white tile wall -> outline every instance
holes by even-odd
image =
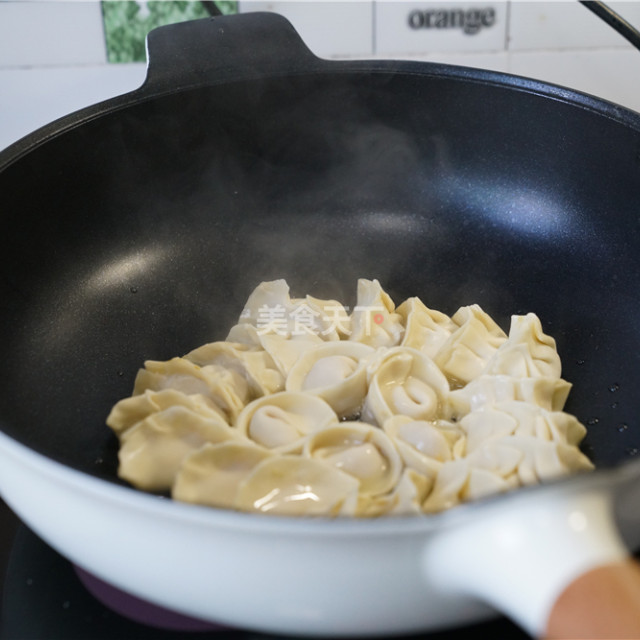
[[[18,68],[0,69],[0,150],[34,130],[58,118],[101,101],[133,90],[141,85],[146,75],[146,66],[142,64],[103,65],[69,67],[35,67],[30,69]]]
[[[504,50],[507,32],[507,2],[489,2],[485,4],[457,2],[402,2],[385,0],[375,2],[375,53],[396,55],[403,54],[427,54],[431,52],[451,52]]]
[[[41,66],[97,64],[106,62],[106,52],[100,2],[96,0],[86,0],[81,2],[61,1],[19,1],[5,0],[0,2],[0,67],[23,66]]]
[[[285,0],[281,1],[239,0],[240,11],[276,11],[288,17],[314,52],[325,57],[401,56],[429,55],[444,52],[490,51],[569,50],[603,48],[631,48],[627,41],[575,0],[528,1],[524,0],[497,1],[483,0],[427,2],[396,0]],[[0,0],[0,67],[85,65],[106,63],[106,58],[100,4],[99,0]],[[443,28],[452,13],[459,10],[468,15],[489,10],[495,14],[495,23],[474,33],[466,33],[462,27]],[[640,0],[610,2],[610,6],[631,22],[640,26]]]
[[[396,0],[285,0],[277,1],[239,0],[240,11],[267,10],[280,12],[290,19],[310,48],[322,57],[365,57],[421,59],[503,71],[545,80],[591,93],[640,111],[640,93],[631,79],[640,72],[640,53],[602,21],[574,0],[516,0],[502,1],[482,0],[429,2]],[[144,65],[107,65],[99,0],[0,0],[0,149],[50,120],[111,96],[137,88],[144,78]],[[438,28],[436,11],[481,9],[495,8],[496,24],[469,35],[458,28]],[[612,8],[640,28],[640,0],[611,2]],[[431,28],[412,29],[408,24],[409,15],[416,11],[431,12]]]
[[[511,3],[509,26],[509,50],[532,50],[631,47],[626,40],[597,16],[576,1],[529,2],[520,0]],[[640,2],[629,1],[625,2],[606,2],[609,6],[632,24],[640,25]]]
[[[239,0],[239,12],[260,11],[273,11],[279,13],[289,19],[310,49],[317,55],[323,57],[358,57],[369,56],[373,53],[372,44],[372,26],[373,4],[370,0],[352,0],[339,2],[326,0],[320,1],[307,0],[266,2],[253,0]]]

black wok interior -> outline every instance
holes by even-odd
[[[115,481],[117,442],[103,422],[112,404],[131,392],[134,375],[145,359],[166,359],[225,336],[251,290],[262,280],[286,277],[295,295],[310,293],[354,304],[357,277],[378,278],[397,303],[416,294],[429,306],[452,314],[460,306],[477,302],[507,330],[510,315],[534,311],[557,341],[566,379],[574,384],[567,408],[589,426],[585,448],[599,466],[625,461],[640,448],[640,121],[603,105],[601,113],[569,99],[447,75],[340,69],[330,72],[263,78],[186,90],[132,104],[83,123],[39,145],[0,172],[1,273],[0,322],[4,345],[0,392],[2,430],[31,447],[76,468]]]

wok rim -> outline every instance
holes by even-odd
[[[324,536],[341,537],[366,535],[384,537],[392,536],[425,535],[460,525],[494,509],[506,508],[515,500],[536,500],[562,493],[597,491],[613,491],[638,481],[640,477],[640,459],[633,459],[608,467],[600,467],[587,472],[581,472],[463,503],[438,513],[389,516],[370,518],[343,516],[336,517],[263,514],[188,503],[148,493],[131,486],[123,486],[66,465],[34,450],[0,431],[0,456],[8,455],[29,472],[39,474],[71,491],[80,492],[101,500],[106,500],[120,508],[135,510],[147,516],[172,520],[183,525],[241,531],[253,534],[257,531],[270,535],[291,534],[298,536]],[[0,478],[0,496],[3,483]]]
[[[141,86],[133,90],[79,109],[45,124],[0,150],[0,173],[47,142],[100,118],[154,100],[194,90],[241,83],[311,76],[380,75],[397,76],[401,75],[440,79],[480,85],[523,93],[582,109],[612,120],[640,132],[640,112],[601,97],[555,83],[510,73],[447,63],[415,60],[380,59],[346,60],[329,60],[313,56],[315,63],[305,69],[274,71],[268,73],[247,71],[236,78],[212,78],[198,83],[192,82],[170,88],[150,82],[148,73]]]
[[[231,528],[240,528],[239,523],[246,522],[246,529],[256,528],[276,533],[293,528],[299,533],[316,534],[321,531],[358,535],[362,533],[386,535],[392,533],[427,532],[458,523],[486,505],[502,503],[528,495],[542,496],[544,492],[583,485],[612,486],[640,478],[640,460],[631,460],[608,467],[600,467],[585,474],[578,474],[467,503],[441,513],[422,516],[398,516],[371,519],[286,516],[247,513],[181,503],[145,493],[132,487],[123,486],[63,463],[26,445],[0,428],[0,451],[17,458],[20,462],[76,488],[84,483],[87,490],[114,501],[161,515],[209,525],[214,524]],[[312,56],[313,60],[304,68],[297,70],[248,71],[235,78],[209,78],[197,83],[193,82],[171,88],[146,80],[138,89],[89,106],[57,119],[37,129],[0,151],[0,173],[4,171],[48,142],[101,118],[141,104],[188,91],[232,84],[300,77],[339,77],[347,75],[398,75],[447,80],[487,86],[508,91],[515,91],[588,111],[640,132],[640,113],[602,98],[584,92],[543,81],[507,73],[457,65],[410,60],[367,60],[343,61],[327,60]]]

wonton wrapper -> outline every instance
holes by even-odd
[[[370,377],[369,389],[363,406],[362,420],[382,426],[385,421],[394,415],[405,415],[414,419],[431,420],[439,417],[444,400],[449,391],[448,381],[432,360],[421,352],[407,347],[394,347],[372,361],[368,369]]]
[[[335,300],[322,300],[308,295],[303,299],[291,299],[288,285],[284,279],[260,283],[250,295],[237,324],[230,332],[230,336],[242,342],[253,341],[256,335],[251,332],[243,332],[238,326],[244,324],[249,324],[256,328],[257,335],[276,335],[287,338],[310,335],[318,337],[325,341],[336,341],[349,332],[349,317],[343,305]]]
[[[205,417],[226,419],[222,410],[208,398],[200,394],[189,395],[177,390],[170,388],[158,391],[145,390],[143,393],[123,399],[115,404],[106,420],[107,425],[118,435],[152,414],[177,405],[184,406]]]
[[[529,485],[556,478],[580,471],[585,471],[593,469],[593,464],[576,446],[554,441],[544,441],[534,436],[514,435],[499,441],[504,445],[511,446],[522,452],[523,457],[518,465],[517,474],[522,485]]]
[[[402,471],[402,461],[391,439],[380,428],[360,422],[343,422],[338,425],[330,426],[323,430],[311,434],[304,445],[304,456],[319,459],[357,478],[360,483],[360,493],[373,496],[389,492],[396,484]]]
[[[554,339],[543,332],[539,318],[533,312],[523,316],[512,316],[509,337],[498,349],[486,366],[485,373],[490,374],[506,374],[518,378],[536,377],[559,378],[561,374],[561,361],[556,349],[556,344]]]
[[[421,514],[422,510],[422,504],[432,488],[433,481],[411,468],[405,468],[396,485],[390,493],[374,497],[368,496],[361,496],[358,502],[358,509],[356,515],[360,517],[377,517],[385,515],[393,515],[400,516]]]
[[[283,335],[288,335],[288,315],[292,307],[288,283],[283,279],[261,282],[252,292],[247,300],[238,320],[238,324],[248,324],[261,329],[266,328],[264,322],[268,321],[267,311],[272,312],[274,322],[272,327],[273,331],[281,330]],[[277,313],[281,308],[282,314]]]
[[[119,476],[139,488],[154,491],[169,490],[185,457],[208,442],[215,443],[238,438],[236,431],[221,419],[206,418],[183,406],[173,406],[165,410],[151,415],[124,432],[120,437],[119,466]]]
[[[539,377],[535,378],[516,378],[506,375],[481,375],[462,388],[452,391],[449,395],[447,401],[452,415],[460,417],[485,405],[514,400],[530,403],[551,411],[561,411],[565,404],[572,385],[566,381],[560,378]]]
[[[306,295],[304,299],[294,299],[294,317],[298,312],[298,326],[294,325],[292,329],[292,337],[308,335],[313,335],[319,337],[325,341],[336,341],[348,337],[351,332],[351,318],[343,305],[335,300],[325,300]],[[302,313],[306,314],[307,319],[310,315],[314,319],[313,324],[305,320],[304,324],[299,321],[305,318]]]
[[[351,315],[351,333],[349,340],[362,343],[376,348],[381,347],[391,347],[399,344],[404,333],[402,318],[398,313],[394,313],[395,305],[389,295],[385,293],[377,280],[358,279],[357,288],[357,302]]]
[[[534,436],[541,441],[550,441],[575,446],[579,444],[586,434],[586,428],[573,416],[564,412],[551,412],[532,404],[516,401],[509,401],[485,406],[466,415],[459,423],[460,427],[467,435],[467,452],[471,453],[480,445],[491,440],[510,435]]]
[[[519,486],[519,479],[513,475],[517,472],[518,466],[524,458],[524,452],[509,444],[509,435],[503,439],[494,440],[483,443],[479,446],[470,454],[465,459],[471,467],[483,469],[491,472],[514,484],[514,486]]]
[[[340,417],[349,417],[356,414],[360,409],[367,391],[366,368],[366,359],[374,354],[375,350],[367,345],[346,341],[328,343],[308,350],[302,354],[290,370],[286,383],[286,391],[305,392],[319,396],[327,402]]]
[[[251,398],[248,384],[244,377],[235,371],[227,369],[219,365],[210,365],[201,367],[183,358],[177,357],[167,361],[145,361],[145,368],[139,370],[135,380],[133,395],[141,394],[147,389],[157,391],[170,388],[178,390],[188,395],[199,394],[209,398],[223,411],[228,422],[233,424],[239,412]]]
[[[324,343],[323,339],[319,336],[311,334],[300,336],[292,336],[280,335],[274,332],[259,332],[253,325],[246,323],[234,325],[225,341],[243,344],[266,351],[271,357],[281,374],[286,378],[290,369],[302,353],[308,349]]]
[[[459,452],[464,449],[465,437],[461,431],[455,424],[443,421],[435,421],[431,422],[412,419],[401,415],[392,417],[384,422],[383,428],[393,441],[406,467],[411,468],[431,479],[435,478],[444,463],[460,456]]]
[[[236,372],[243,376],[247,381],[253,397],[258,397],[284,390],[284,378],[269,354],[261,349],[253,348],[245,344],[226,342],[213,342],[202,346],[186,354],[184,358],[200,366],[217,365]]]
[[[355,513],[358,497],[358,480],[334,467],[319,460],[290,455],[270,456],[256,466],[245,480],[240,483],[235,502],[235,507],[241,510],[286,515],[322,515],[335,516]]]
[[[297,392],[282,392],[255,400],[246,406],[238,417],[236,428],[240,434],[269,449],[287,450],[296,445],[306,435],[338,422],[338,417],[328,404],[318,396]]]
[[[177,500],[223,508],[233,508],[239,485],[257,465],[272,454],[267,450],[248,441],[228,441],[217,444],[206,444],[185,458],[176,476],[172,490],[172,497]]]
[[[244,344],[250,347],[257,348],[261,348],[260,334],[257,333],[257,329],[251,324],[246,322],[242,323],[238,323],[231,328],[225,340],[227,342],[237,344]]]
[[[427,513],[438,512],[455,506],[463,502],[477,499],[497,493],[501,493],[513,488],[513,483],[507,481],[497,474],[482,468],[472,468],[467,460],[457,460],[445,463],[438,474],[431,492],[422,506],[422,510]]]
[[[438,311],[427,308],[419,298],[413,297],[406,300],[396,309],[396,313],[402,318],[405,326],[405,332],[400,346],[410,347],[418,350],[433,359],[438,351],[450,336],[458,327],[448,316]]]
[[[593,465],[577,446],[551,440],[544,440],[532,435],[509,435],[480,445],[466,460],[469,464],[487,468],[493,467],[497,473],[503,475],[516,486],[526,486],[553,479],[572,473],[594,469]],[[509,468],[513,468],[513,473],[509,473]]]
[[[484,371],[488,362],[502,343],[506,341],[507,336],[488,314],[483,311],[478,304],[460,308],[451,319],[459,326],[444,343],[436,355],[434,360],[445,375],[453,382],[462,386],[478,376]]]
[[[265,334],[260,336],[260,342],[262,346],[270,355],[285,378],[289,375],[291,369],[300,357],[307,351],[325,343],[320,337],[312,335],[287,339],[275,334]]]

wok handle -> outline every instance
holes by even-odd
[[[327,64],[311,52],[287,19],[275,13],[263,12],[253,12],[244,14],[214,17],[168,25],[154,29],[148,34],[146,43],[148,63],[146,80],[139,92],[156,94],[167,91],[174,92],[186,87],[206,86],[228,81],[256,78],[266,75],[308,72]]]
[[[624,566],[629,554],[615,526],[611,489],[576,482],[569,486],[549,486],[540,491],[523,492],[480,506],[464,522],[445,527],[426,543],[423,559],[426,575],[431,587],[454,598],[464,596],[482,600],[511,618],[533,637],[584,638],[580,628],[572,629],[571,624],[578,624],[587,611],[606,627],[609,613],[600,609],[606,604],[594,595],[583,603],[572,597],[573,589],[580,595],[594,580],[588,576],[602,567]],[[629,601],[640,602],[640,588],[633,597],[627,588],[628,596],[618,604],[623,607]],[[622,579],[623,575],[616,569],[612,574]],[[640,638],[640,626],[636,636],[618,636]],[[603,638],[612,638],[607,629]]]
[[[572,638],[591,639],[600,638],[640,638],[640,564],[630,558],[627,561],[596,568],[582,575],[566,588],[555,603],[550,614],[545,635],[550,640]]]

